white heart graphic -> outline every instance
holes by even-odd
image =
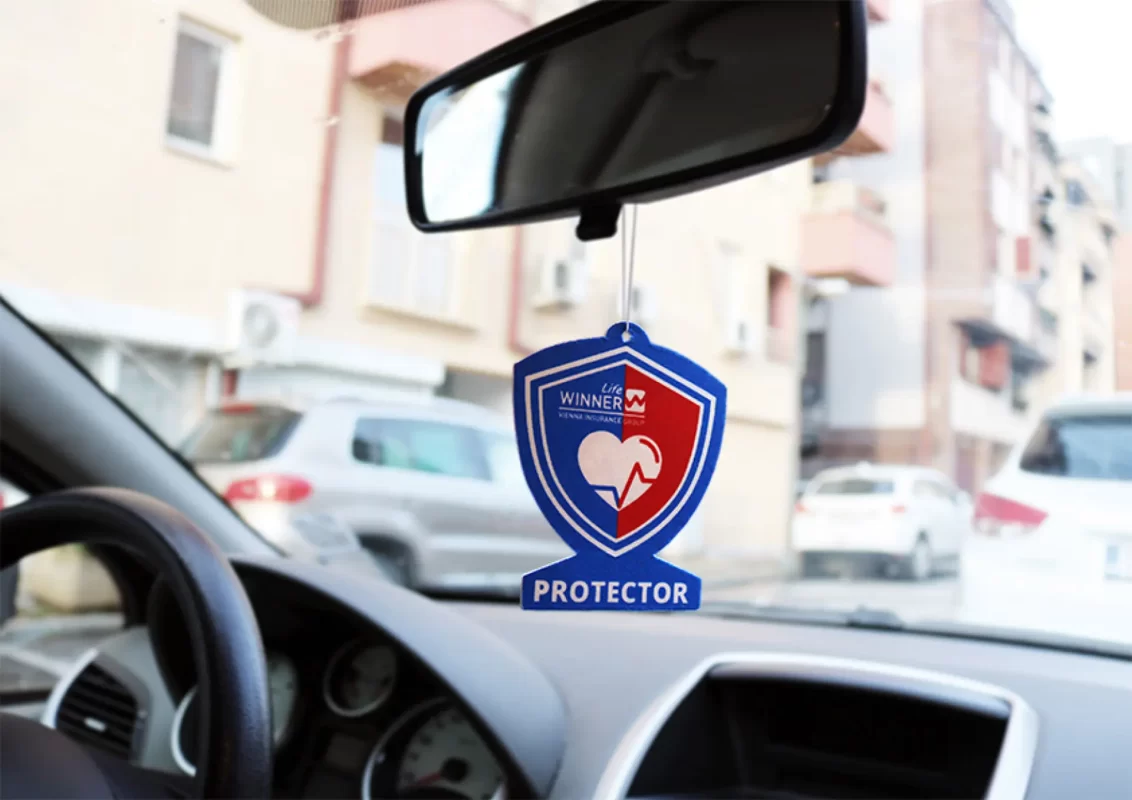
[[[661,467],[661,453],[656,443],[647,437],[638,435],[623,441],[609,431],[594,431],[584,438],[578,449],[578,463],[584,477],[602,499],[616,509],[624,509],[645,493],[659,474]]]

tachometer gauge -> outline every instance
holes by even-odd
[[[408,742],[399,766],[396,785],[398,796],[404,798],[430,798],[457,797],[469,800],[491,800],[497,796],[504,781],[502,770],[487,745],[459,710],[450,706],[440,710],[425,721]]]
[[[391,647],[363,640],[357,640],[348,644],[336,653],[329,664],[324,681],[324,698],[328,707],[340,716],[349,717],[358,717],[377,709],[392,693],[396,676],[396,655]]]
[[[389,725],[367,760],[362,782],[362,800],[393,797],[417,800],[506,800],[507,784],[503,769],[488,745],[460,710],[447,698],[435,698],[412,707]]]
[[[277,749],[285,740],[291,731],[298,694],[298,673],[292,661],[285,656],[277,653],[268,653],[267,660],[273,742]],[[171,733],[171,747],[175,763],[186,774],[195,775],[198,718],[198,688],[194,686],[186,693],[175,712]]]

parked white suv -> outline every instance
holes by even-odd
[[[914,580],[925,580],[939,567],[954,564],[970,521],[970,500],[942,473],[924,467],[862,464],[828,469],[817,474],[808,484],[795,507],[792,528],[792,547],[801,557],[803,575],[817,574],[825,566],[862,562],[889,575],[898,575]]]
[[[963,620],[992,625],[1055,628],[1065,633],[1113,638],[1121,632],[1132,641],[1132,394],[1064,399],[1050,407],[976,499],[974,531],[962,553],[959,615]]]
[[[260,534],[288,553],[356,547],[359,540],[390,578],[418,588],[517,588],[524,572],[570,554],[540,513],[525,483],[510,419],[478,406],[444,398],[422,397],[379,403],[349,399],[305,403],[231,403],[209,413],[187,439],[181,452]]]

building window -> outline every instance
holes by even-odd
[[[452,239],[446,235],[424,235],[415,229],[408,218],[404,181],[403,126],[400,120],[392,116],[385,116],[376,149],[374,168],[374,199],[373,258],[370,279],[370,300],[377,303],[434,316],[450,316],[454,311]]]
[[[1089,198],[1087,193],[1083,186],[1079,181],[1073,180],[1066,181],[1066,198],[1068,203],[1074,206],[1082,206],[1089,203]]]
[[[212,157],[224,156],[229,148],[227,119],[234,73],[233,40],[198,24],[182,19],[178,27],[166,130],[168,141],[175,146]]]

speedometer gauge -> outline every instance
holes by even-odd
[[[448,706],[434,714],[419,728],[409,741],[399,766],[397,778],[397,792],[399,797],[457,797],[469,800],[491,800],[496,796],[504,782],[502,770],[486,744],[459,710]]]
[[[396,676],[396,655],[390,646],[359,639],[349,643],[335,654],[331,660],[324,679],[324,699],[329,708],[342,717],[358,717],[377,709],[392,693]]]
[[[390,798],[421,800],[505,800],[508,793],[504,770],[487,743],[453,702],[446,698],[434,698],[410,708],[390,724],[369,755],[364,772],[361,792],[363,800]]]

